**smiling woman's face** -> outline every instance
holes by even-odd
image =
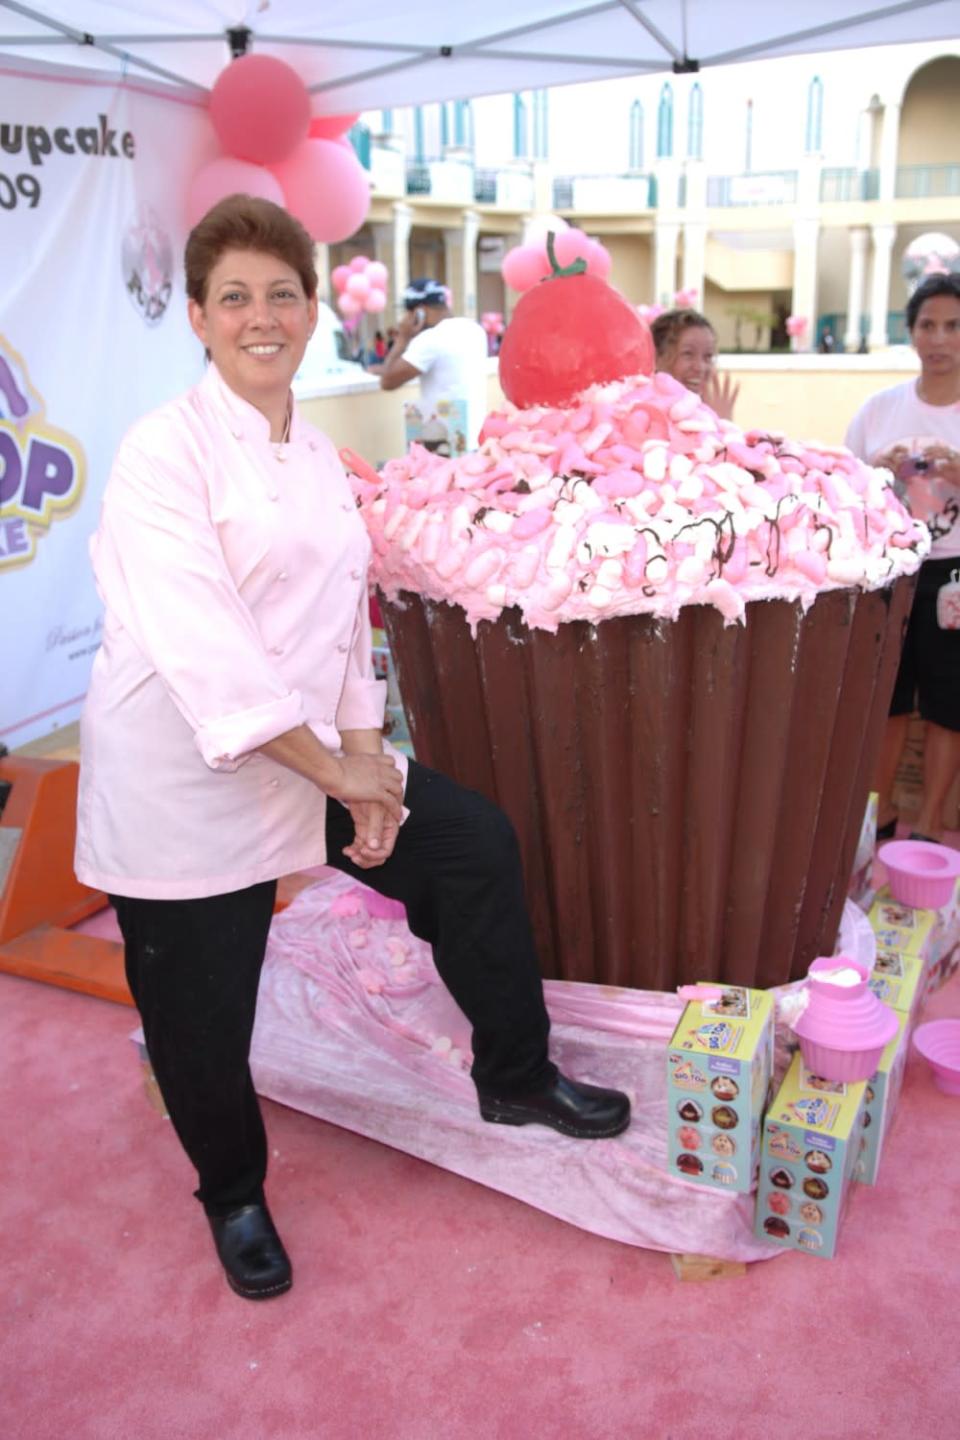
[[[204,304],[188,301],[190,323],[229,387],[257,408],[287,392],[317,322],[317,300],[306,296],[299,274],[284,261],[272,255],[256,251],[231,250],[224,253],[210,272]]]
[[[716,339],[712,329],[704,325],[689,325],[684,327],[664,357],[658,364],[658,368],[666,371],[692,391],[701,393],[704,385],[714,371],[716,356]]]

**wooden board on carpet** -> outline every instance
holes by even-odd
[[[745,1262],[734,1262],[703,1255],[671,1253],[670,1258],[676,1277],[682,1282],[698,1282],[729,1278],[745,1275],[747,1267]]]

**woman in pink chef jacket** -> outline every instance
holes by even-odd
[[[289,1289],[293,1271],[265,1203],[266,1137],[248,1066],[257,990],[279,876],[327,862],[404,904],[412,932],[430,943],[440,975],[473,1027],[473,1076],[484,1121],[544,1124],[582,1139],[618,1135],[630,1122],[626,1095],[564,1078],[548,1058],[548,1025],[512,827],[497,807],[432,770],[385,751],[381,733],[385,686],[373,676],[367,601],[369,541],[332,441],[301,419],[289,388],[317,319],[317,279],[310,236],[286,211],[265,201],[235,195],[215,206],[190,234],[185,259],[190,322],[211,362],[197,387],[136,423],[119,446],[91,551],[106,622],[83,717],[76,870],[82,882],[110,893],[124,935],[127,978],[141,1015],[149,1056],[177,1135],[199,1175],[198,1190],[228,1282],[239,1295],[258,1300]]]

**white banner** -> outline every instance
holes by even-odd
[[[149,88],[58,67],[11,64],[0,69],[0,658],[0,740],[12,748],[74,720],[79,714],[100,632],[101,612],[88,560],[88,538],[96,526],[102,492],[118,442],[132,421],[189,385],[201,374],[202,353],[186,322],[182,274],[186,192],[191,175],[216,149],[205,110]]]

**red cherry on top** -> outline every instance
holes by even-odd
[[[650,330],[625,298],[603,280],[586,273],[585,262],[580,258],[564,270],[557,265],[552,232],[546,243],[554,273],[521,296],[505,332],[499,355],[500,384],[507,399],[518,407],[563,406],[591,384],[611,382],[635,374],[649,375],[654,371],[655,352]]]

